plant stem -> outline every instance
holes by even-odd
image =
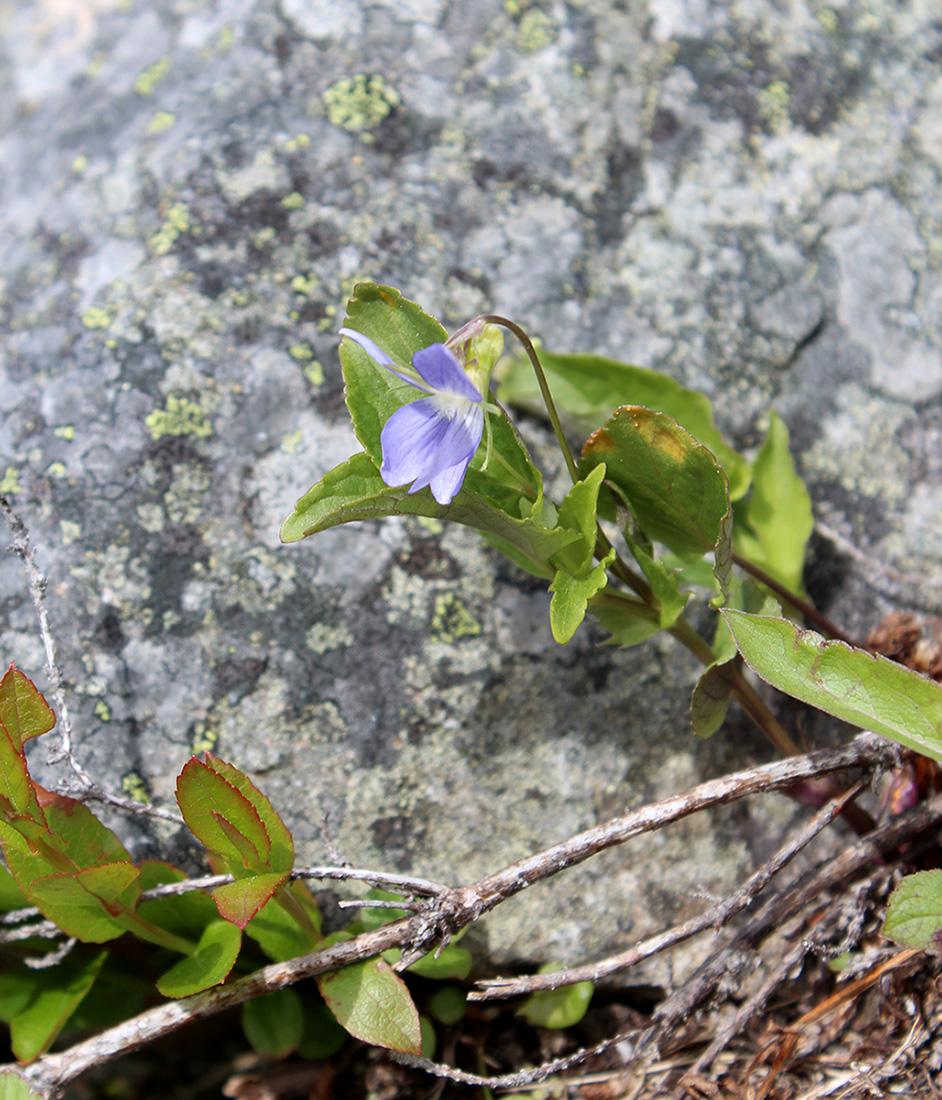
[[[298,923],[310,940],[312,950],[323,938],[322,933],[317,929],[305,907],[288,885],[282,884],[276,891],[275,896],[280,904]]]
[[[830,637],[855,646],[859,645],[841,631],[827,616],[816,610],[810,602],[788,588],[766,572],[745,558],[734,552],[732,556],[733,561],[762,584],[767,587]]]
[[[580,479],[571,449],[567,440],[544,372],[535,348],[525,331],[513,321],[498,315],[484,315],[478,320],[499,325],[506,328],[514,334],[523,346],[530,360],[536,375],[541,392],[556,438],[570,475],[574,483]]]

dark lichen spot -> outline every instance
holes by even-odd
[[[377,849],[400,871],[405,873],[411,870],[413,863],[413,853],[416,847],[422,847],[426,830],[416,827],[410,818],[402,815],[396,815],[375,820],[372,827],[373,841]]]
[[[127,641],[122,628],[119,612],[113,605],[104,604],[92,638],[93,647],[113,653],[119,653]]]
[[[419,539],[414,541],[408,549],[401,552],[398,558],[398,563],[408,573],[427,579],[456,579],[460,574],[459,566],[452,557],[443,550],[436,539]]]

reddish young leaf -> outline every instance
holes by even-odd
[[[193,757],[185,765],[177,781],[177,799],[184,818],[191,831],[204,846],[225,860],[232,872],[236,873],[243,868],[259,872],[270,871],[269,858],[272,843],[259,815],[249,800],[233,785],[206,764]],[[232,834],[233,829],[248,843],[233,843]],[[221,827],[220,820],[225,820],[230,828]],[[257,856],[251,856],[253,849]]]
[[[131,864],[117,863],[88,869],[79,875],[53,874],[34,880],[25,892],[41,912],[67,934],[74,936],[83,942],[102,943],[115,938],[127,930],[117,918],[139,894],[138,869]]]
[[[266,874],[243,878],[215,889],[211,895],[222,918],[244,929],[249,922],[271,898],[277,888],[287,878],[287,872],[273,874]]]
[[[133,863],[131,856],[115,834],[105,825],[83,804],[74,799],[47,790],[34,783],[39,804],[44,814],[51,835],[61,840],[61,848],[79,869],[106,863]]]
[[[0,722],[9,732],[18,751],[28,739],[45,734],[55,726],[56,720],[54,713],[33,683],[19,670],[12,663],[0,682]]]
[[[264,826],[270,842],[269,865],[272,871],[291,871],[294,863],[294,848],[291,834],[273,807],[269,799],[241,771],[231,764],[207,752],[204,756],[204,764],[232,785],[252,805]]]
[[[29,775],[25,758],[15,736],[0,722],[0,817],[12,824],[17,819],[22,818],[31,821],[42,829],[43,818]]]

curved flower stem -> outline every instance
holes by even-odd
[[[480,317],[480,321],[495,324],[506,328],[514,334],[523,346],[532,364],[550,420],[569,473],[574,483],[580,479],[571,449],[567,440],[541,364],[534,345],[524,330],[514,322],[499,315],[488,314]]]

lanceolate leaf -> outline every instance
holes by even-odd
[[[749,499],[737,507],[736,545],[740,553],[747,557],[793,591],[800,592],[803,586],[802,577],[806,546],[813,527],[811,500],[805,485],[796,472],[789,448],[789,434],[784,422],[772,411],[767,436],[753,464],[753,490]]]
[[[883,933],[888,938],[901,945],[942,955],[942,869],[915,873],[904,877],[890,898]]]
[[[670,417],[638,406],[622,406],[602,428],[593,433],[585,445],[580,466],[584,473],[603,462],[607,466],[606,479],[615,485],[629,505],[641,529],[651,538],[662,543],[683,559],[695,559],[715,549],[722,534],[721,525],[729,511],[726,478],[713,455]]]
[[[404,983],[383,959],[369,959],[317,977],[320,992],[339,1023],[353,1036],[365,1042],[404,1053],[421,1054],[421,1039],[418,1012]]]
[[[242,933],[235,924],[222,920],[216,920],[207,926],[200,939],[195,953],[179,961],[158,980],[157,988],[164,996],[177,998],[191,995],[224,982],[231,970],[239,953],[241,945]]]
[[[553,554],[579,537],[577,532],[562,528],[548,529],[532,519],[517,518],[502,511],[482,496],[464,487],[447,507],[439,506],[428,492],[409,494],[407,487],[388,488],[382,480],[376,467],[367,455],[359,454],[331,471],[298,502],[293,513],[285,521],[281,530],[281,541],[292,542],[346,522],[396,515],[414,515],[448,519],[493,535],[516,548],[523,556],[537,563],[546,562]]]
[[[75,1010],[92,987],[107,956],[107,951],[101,951],[92,958],[81,960],[72,956],[52,968],[31,972],[36,992],[27,1006],[14,1016],[11,1025],[12,1048],[17,1059],[22,1062],[31,1061],[47,1050]]]
[[[729,478],[731,499],[737,499],[745,493],[749,483],[749,463],[730,448],[714,425],[710,403],[703,394],[684,388],[668,376],[652,370],[593,355],[561,355],[541,348],[538,354],[563,419],[586,437],[617,408],[627,402],[669,415],[715,454]],[[545,411],[531,364],[523,355],[503,361],[496,371],[500,378],[499,398],[543,415]]]
[[[607,570],[616,555],[614,548],[603,560],[594,566],[588,565],[575,574],[563,568],[558,570],[549,590],[552,594],[550,609],[551,630],[557,643],[562,645],[569,642],[584,619],[590,600],[607,585]]]
[[[891,661],[837,641],[828,641],[814,632],[802,630],[786,619],[750,615],[740,611],[723,611],[743,658],[760,677],[780,690],[856,726],[870,730],[942,762],[942,687]]]

